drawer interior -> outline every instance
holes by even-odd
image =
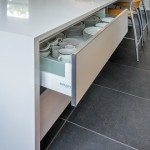
[[[44,57],[40,59],[40,65],[41,63],[40,68],[40,70],[46,72],[47,72],[58,75],[59,76],[65,77],[65,63],[61,62],[59,62],[51,57],[50,56],[46,58],[44,58]]]

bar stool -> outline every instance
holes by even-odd
[[[134,35],[134,39],[128,38],[129,39],[134,40],[136,53],[136,60],[139,61],[139,47],[138,49],[140,42],[143,46],[143,36],[142,23],[140,14],[138,10],[138,9],[140,5],[140,0],[131,0],[131,1],[127,3],[128,2],[117,2],[117,6],[116,4],[115,8],[108,8],[108,14],[114,16],[115,16],[121,13],[124,9],[128,9],[128,19],[130,20],[133,27]],[[134,15],[136,15],[138,20],[140,32],[140,36],[138,39],[137,35],[137,31],[135,22],[135,18]],[[118,5],[121,8],[117,8]]]
[[[134,0],[135,5],[137,6],[137,10],[139,11],[140,19],[141,19],[143,34],[143,42],[144,40],[145,31],[147,28],[147,35],[149,33],[148,22],[148,17],[147,12],[145,8],[144,0]],[[122,0],[119,0],[121,1],[114,4],[117,6],[124,7],[128,7],[129,2],[126,0],[122,2]],[[144,21],[143,17],[141,9],[140,9],[142,6],[145,18],[145,22],[146,20],[145,26],[144,23],[143,19]]]

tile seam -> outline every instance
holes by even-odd
[[[145,69],[136,67],[123,64],[117,63],[118,62],[114,62],[110,60],[109,61],[109,62],[114,64],[126,67],[131,68],[132,68],[143,71],[148,72],[150,72],[150,69]]]
[[[131,146],[126,144],[114,139],[102,134],[87,128],[77,124],[77,123],[72,122],[72,121],[67,120],[65,121],[79,127],[80,128],[84,129],[88,131],[96,134],[100,136],[106,138],[104,139],[108,139],[114,142],[125,146],[134,150],[139,150]],[[64,119],[60,118],[63,120],[66,120]]]
[[[124,92],[116,89],[105,86],[99,85],[101,84],[93,83],[93,85],[101,87],[107,89],[118,92],[124,94],[134,97],[141,99],[142,99],[147,102],[150,102],[150,99],[148,98],[141,97],[133,94],[127,93],[129,92]]]
[[[75,109],[75,107],[71,112],[66,119],[60,118],[58,118],[64,120],[64,122],[61,127],[57,132],[52,140],[46,149],[47,150],[48,150],[48,149],[50,146],[54,141],[59,134],[66,123],[67,120],[71,115]]]

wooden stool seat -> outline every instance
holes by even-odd
[[[130,8],[130,2],[119,2],[115,3],[116,6],[123,7]],[[135,8],[139,8],[141,3],[141,0],[134,0],[133,3],[134,1],[134,6]]]
[[[120,9],[116,8],[117,9],[112,8],[108,8],[108,14],[111,16],[116,16],[120,14],[123,10],[124,9]],[[128,17],[132,16],[131,15],[131,13],[128,9]],[[134,11],[134,13],[135,13],[135,12]]]

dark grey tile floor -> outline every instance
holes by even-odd
[[[145,43],[143,48],[139,47],[140,49],[140,62],[136,62],[134,46],[134,42],[129,40],[125,39],[121,42],[117,49],[96,79],[85,95],[82,100],[76,108],[72,107],[69,105],[60,117],[41,142],[41,150],[138,150],[150,150],[150,34],[145,39]],[[131,28],[126,36],[132,36],[132,31]]]

